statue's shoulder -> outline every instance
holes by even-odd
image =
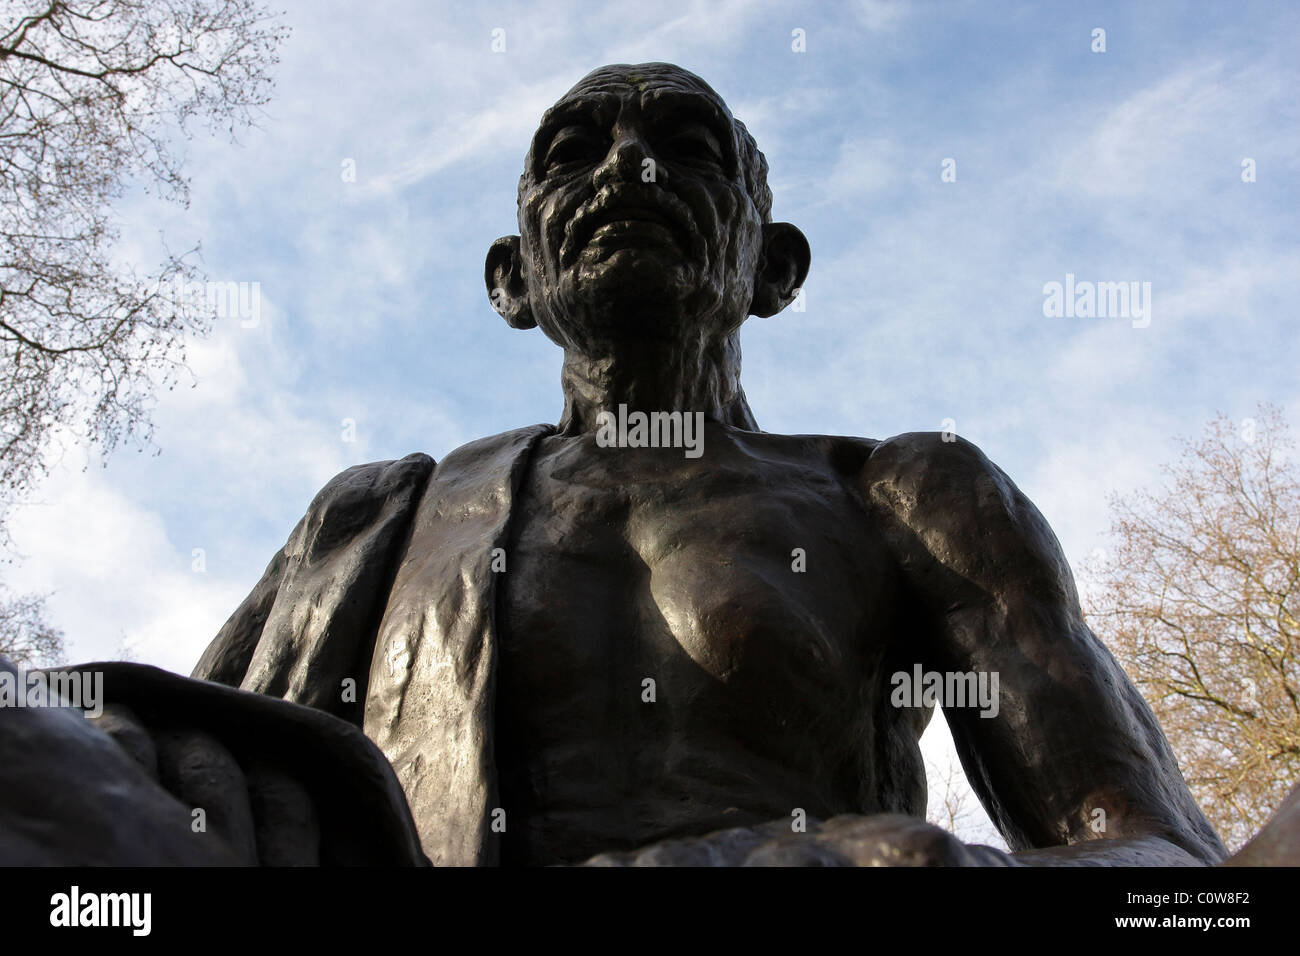
[[[206,649],[193,673],[194,677],[242,687],[259,652],[266,658],[255,675],[258,684],[247,687],[282,696],[288,680],[285,668],[294,668],[300,657],[314,653],[301,639],[302,619],[294,614],[294,608],[312,607],[318,642],[323,647],[338,630],[327,625],[340,607],[347,607],[354,618],[374,595],[356,596],[374,584],[374,571],[390,566],[436,466],[433,457],[417,452],[400,459],[356,464],[335,475],[318,491],[282,546],[271,558],[260,580]],[[344,653],[335,659],[354,659]]]
[[[346,502],[358,502],[362,500],[382,501],[415,486],[422,486],[445,471],[457,470],[458,475],[478,463],[482,465],[485,475],[500,456],[512,457],[527,451],[533,442],[555,429],[549,425],[532,425],[469,441],[445,455],[440,463],[428,454],[416,452],[399,459],[357,464],[342,471],[329,480],[316,495],[310,510],[317,511]]]
[[[412,485],[428,483],[429,479],[453,464],[472,462],[486,463],[500,454],[524,452],[538,438],[555,431],[554,425],[527,425],[519,428],[470,441],[447,453],[440,464],[430,455],[417,451],[402,458],[357,464],[340,472],[324,484],[312,503],[312,507],[343,499],[386,497]]]
[[[841,435],[785,435],[766,433],[749,436],[751,443],[761,443],[779,452],[799,456],[811,455],[827,460],[840,475],[864,491],[878,485],[892,485],[909,492],[941,493],[948,486],[960,487],[980,475],[1005,477],[976,445],[952,432],[907,432],[884,440]]]
[[[458,479],[464,471],[477,471],[485,475],[500,467],[528,454],[537,441],[555,431],[555,426],[548,424],[538,424],[518,428],[471,441],[460,446],[446,455],[438,466],[438,472],[455,473]]]
[[[978,446],[951,431],[937,432],[908,432],[887,439],[870,442],[871,449],[863,464],[862,480],[871,485],[883,483],[911,493],[937,494],[969,486],[970,481],[983,479],[1005,481],[1006,477]]]
[[[916,432],[903,434],[878,443],[861,471],[859,488],[866,502],[887,518],[895,542],[906,554],[920,548],[969,580],[1035,582],[1039,594],[1052,594],[1062,601],[1073,586],[1068,564],[1045,518],[1005,472],[992,462],[975,444],[950,432]]]
[[[305,556],[317,561],[327,553],[333,553],[348,542],[363,538],[367,530],[393,516],[394,512],[407,513],[420,498],[436,468],[435,460],[427,454],[414,453],[401,459],[371,462],[354,465],[335,475],[316,493],[306,511],[289,536],[282,553],[286,561]],[[281,563],[277,554],[268,570],[268,574]]]
[[[1022,497],[1008,477],[973,443],[950,431],[938,432],[908,432],[883,440],[841,435],[754,433],[735,433],[751,452],[801,460],[816,459],[827,463],[845,484],[854,486],[861,495],[879,505],[896,505],[898,510],[920,517],[927,513],[974,507],[991,488],[1015,498]]]
[[[874,442],[856,477],[858,490],[871,506],[889,514],[912,532],[935,543],[941,538],[953,540],[971,538],[998,512],[1005,514],[1016,510],[1024,498],[1007,476],[973,443],[952,432],[910,432]]]
[[[351,466],[331,478],[316,495],[308,510],[309,517],[313,512],[321,516],[325,512],[373,500],[381,501],[408,488],[426,483],[436,468],[436,461],[425,453],[413,453],[400,459],[371,462]]]

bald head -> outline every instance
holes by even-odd
[[[808,242],[794,225],[772,221],[766,162],[749,133],[712,88],[696,75],[668,63],[605,66],[589,73],[544,114],[529,149],[517,199],[520,234],[495,241],[485,262],[485,280],[494,307],[515,328],[539,327],[567,352],[590,357],[650,346],[688,354],[704,341],[716,354],[739,354],[734,335],[749,315],[773,315],[792,301],[808,269]]]

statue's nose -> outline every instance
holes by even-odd
[[[595,184],[598,188],[614,182],[642,181],[644,172],[649,162],[654,162],[649,146],[642,135],[634,130],[628,130],[618,135],[612,144],[607,156],[597,169],[594,176]]]

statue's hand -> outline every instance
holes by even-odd
[[[584,865],[641,866],[1005,866],[1018,865],[1008,854],[987,846],[965,844],[947,831],[918,819],[898,814],[871,815],[841,815],[823,822],[808,820],[806,832],[793,830],[791,819],[781,819],[756,827],[738,827],[695,838],[668,840],[629,852],[600,854]]]
[[[319,865],[321,830],[314,800],[303,782],[257,758],[257,754],[237,753],[210,731],[187,728],[150,729],[128,706],[106,704],[101,715],[90,721],[115,740],[151,777],[192,812],[192,828],[215,839],[239,862],[250,865]]]

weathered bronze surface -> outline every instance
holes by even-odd
[[[562,419],[469,443],[436,463],[425,455],[349,468],[326,486],[187,680],[135,665],[107,665],[110,708],[94,727],[77,718],[0,715],[0,760],[21,773],[0,797],[0,853],[9,862],[423,862],[439,864],[913,864],[946,865],[1220,863],[1225,849],[1194,803],[1152,712],[1083,620],[1070,569],[1042,515],[979,449],[957,436],[913,432],[886,440],[760,432],[740,386],[739,328],[749,315],[771,316],[792,302],[809,269],[809,245],[795,226],[771,220],[765,160],[745,129],[702,79],[669,64],[605,66],[587,76],[542,117],[519,184],[519,234],[493,243],[485,266],[490,301],[514,328],[539,328],[564,350]],[[967,675],[996,691],[995,704],[941,700],[970,780],[1015,854],[969,845],[922,821],[927,788],[918,744],[934,702],[895,693],[899,675]],[[83,803],[108,787],[124,797],[111,819],[92,828],[23,799],[38,780],[56,780]],[[675,445],[637,448],[636,413],[675,413]],[[204,805],[213,825],[202,839],[190,831],[192,809]],[[94,772],[70,780],[67,765],[92,753]],[[34,822],[54,819],[59,839],[41,841]],[[1295,846],[1295,819],[1270,845]]]

